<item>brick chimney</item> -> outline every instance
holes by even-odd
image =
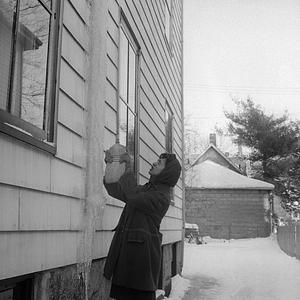
[[[209,136],[209,142],[214,145],[217,146],[216,143],[216,134],[215,133],[211,133]]]

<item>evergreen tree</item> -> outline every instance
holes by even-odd
[[[228,127],[229,132],[235,137],[234,142],[239,143],[250,148],[251,152],[249,158],[254,164],[259,167],[255,177],[260,178],[275,184],[275,192],[282,197],[282,206],[289,212],[300,212],[300,143],[299,145],[300,129],[299,122],[291,121],[287,113],[280,117],[276,117],[272,114],[266,114],[262,108],[254,103],[250,98],[244,100],[235,100],[236,108],[236,112],[225,112],[225,116],[230,120]]]

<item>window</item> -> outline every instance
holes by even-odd
[[[165,114],[165,137],[166,143],[165,148],[166,146],[166,152],[171,153],[173,152],[173,114],[168,104],[166,105]]]
[[[171,153],[173,153],[173,118],[174,120],[173,114],[169,105],[167,104],[166,103],[165,114],[165,142],[166,152]],[[171,204],[174,205],[174,188],[171,188],[170,190],[170,194]]]
[[[170,49],[171,51],[172,41],[172,0],[165,0],[165,35]]]
[[[124,15],[121,20],[120,31],[119,58],[119,98],[118,102],[119,108],[118,107],[119,120],[118,131],[120,143],[126,146],[128,151],[134,162],[134,169],[137,173],[137,140],[138,136],[137,125],[137,100],[138,78],[139,54],[139,47],[126,21]]]
[[[0,282],[0,300],[29,300],[33,299],[33,279],[29,277],[28,279],[25,275],[25,277],[19,277],[8,279],[1,281]]]
[[[49,142],[54,143],[54,126],[55,92],[56,91],[55,80],[57,66],[58,48],[58,8],[60,1],[56,0],[0,0],[0,66],[1,70],[0,79],[0,131],[13,135],[37,146]]]

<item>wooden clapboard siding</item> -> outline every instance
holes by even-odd
[[[49,194],[25,189],[20,189],[19,224],[19,229],[27,231],[34,230],[42,231],[59,230],[80,230],[81,215],[83,207],[82,200],[75,198]]]
[[[0,214],[0,231],[11,231],[18,230],[19,228],[19,190],[17,189],[13,186],[9,186],[2,184],[0,184],[1,205]]]
[[[110,230],[104,230],[100,231],[96,231],[94,239],[94,245],[92,255],[93,258],[99,258],[106,257],[109,249],[114,232],[113,232]]]
[[[50,192],[51,186],[51,171],[50,173],[51,158],[48,153],[39,150],[34,147],[24,143],[17,141],[13,138],[5,135],[1,135],[1,139],[0,146],[1,144],[0,166],[0,182],[13,186],[19,187],[18,186]]]
[[[57,124],[57,154],[53,156],[32,146],[5,135],[0,136],[1,153],[0,160],[0,192],[1,198],[0,207],[0,254],[1,258],[0,279],[34,272],[69,264],[76,263],[82,223],[83,202],[85,195],[85,178],[86,156],[84,141],[86,134],[85,124],[86,90],[86,80],[88,56],[88,40],[87,27],[89,8],[87,1],[72,0],[65,0],[63,12],[62,39],[59,82]]]
[[[82,137],[83,137],[84,133],[84,109],[75,102],[66,94],[61,91],[60,91],[59,95],[58,112],[59,110],[58,118],[58,122],[64,126],[71,130],[78,135]]]
[[[174,151],[179,159],[183,159],[182,137],[182,48],[182,4],[180,0],[174,1],[173,10],[173,44],[171,53],[167,44],[164,31],[164,5],[162,1],[137,1],[110,0],[108,12],[108,27],[107,31],[108,37],[107,46],[108,67],[107,80],[106,119],[105,123],[106,131],[105,145],[110,147],[109,141],[114,142],[116,117],[118,62],[118,36],[119,12],[120,6],[123,11],[141,48],[139,77],[140,75],[139,98],[140,103],[139,110],[139,184],[145,184],[149,177],[148,173],[152,163],[158,158],[159,154],[165,151],[165,111],[166,101],[170,106],[174,115]],[[170,207],[162,223],[161,229],[164,235],[163,242],[168,243],[181,240],[182,236],[182,177],[174,190],[174,206]],[[115,203],[110,202],[106,205],[105,216],[103,222],[103,229],[107,230],[114,227],[122,209]]]
[[[46,232],[42,231],[26,231],[20,232],[16,231],[12,232],[1,232],[0,237],[0,252],[1,260],[0,279],[36,272],[66,265],[76,262],[77,247],[79,239],[79,232],[66,230],[68,231],[50,231]]]

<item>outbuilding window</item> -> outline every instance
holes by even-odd
[[[55,108],[57,67],[59,24],[59,8],[61,1],[55,0],[0,0],[0,66],[1,70],[0,81],[0,131],[52,152],[53,152]]]

